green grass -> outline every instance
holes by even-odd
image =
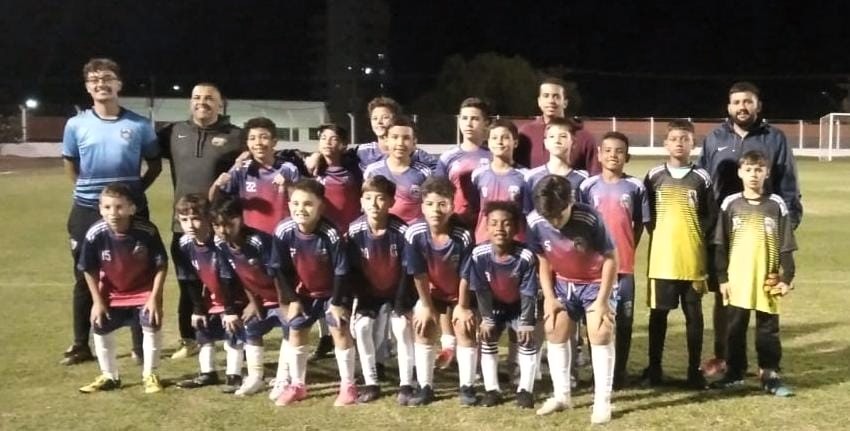
[[[0,325],[0,429],[218,429],[236,427],[247,429],[303,429],[430,428],[511,429],[588,428],[591,397],[587,389],[581,389],[574,395],[575,410],[541,419],[510,404],[491,409],[458,407],[454,374],[443,374],[437,384],[442,399],[427,409],[398,408],[390,395],[372,405],[341,409],[332,407],[336,375],[334,359],[325,360],[309,369],[310,399],[294,407],[276,408],[263,396],[239,400],[210,388],[189,392],[170,387],[161,395],[143,396],[140,384],[140,370],[127,358],[129,335],[125,329],[119,337],[124,390],[108,393],[81,396],[75,389],[99,374],[95,362],[67,368],[56,364],[70,339],[71,267],[65,224],[70,202],[70,185],[58,167],[0,174],[0,217],[6,224],[0,231],[0,301],[3,319]],[[850,366],[850,333],[845,286],[850,276],[845,253],[850,235],[846,222],[850,207],[850,188],[840,181],[848,170],[850,162],[821,163],[802,159],[799,165],[806,215],[797,235],[799,245],[797,290],[786,300],[782,320],[784,375],[799,393],[794,399],[778,399],[756,392],[754,379],[749,382],[752,390],[737,394],[699,393],[670,389],[656,391],[635,389],[614,393],[615,419],[609,427],[619,429],[754,429],[839,429],[845,417],[840,405],[850,405]],[[683,377],[685,346],[681,313],[671,313],[664,370],[671,376]],[[629,366],[630,374],[637,374],[646,362],[646,333],[645,280],[639,278],[634,341]],[[155,223],[167,232],[171,192],[166,171],[149,193]],[[176,285],[170,277],[166,292],[165,347],[176,345]],[[161,376],[168,382],[196,372],[196,360],[162,361]],[[711,300],[706,301],[705,357],[711,352],[712,335],[710,313]],[[277,348],[277,334],[270,337],[266,361],[272,375]],[[640,177],[655,160],[639,159],[628,165],[632,173]],[[537,388],[538,400],[551,387],[546,379]],[[639,256],[638,274],[644,270],[645,256],[643,247]],[[755,365],[755,354],[750,346],[751,364]],[[582,379],[590,379],[585,368]]]

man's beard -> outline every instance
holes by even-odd
[[[737,114],[729,116],[732,122],[743,129],[747,129],[753,125],[758,119],[757,115],[750,112],[748,118],[744,120],[739,120]]]

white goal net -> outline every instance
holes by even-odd
[[[834,157],[843,157],[850,156],[850,113],[832,113],[822,116],[819,123],[819,144],[818,159],[822,161],[832,161]]]

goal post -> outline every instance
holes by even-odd
[[[829,113],[820,118],[819,125],[819,136],[818,141],[819,145],[818,158],[821,161],[832,161],[834,157],[843,155],[850,150],[850,145],[846,144],[842,145],[842,139],[846,139],[846,135],[850,134],[849,126],[850,128],[850,113]]]

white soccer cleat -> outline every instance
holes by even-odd
[[[273,379],[272,386],[268,396],[271,401],[276,401],[281,395],[285,390],[289,383],[286,379]]]
[[[548,398],[540,408],[536,411],[536,415],[543,416],[568,409],[572,407],[570,398],[571,397],[567,396],[563,398],[553,397]]]
[[[600,405],[594,404],[592,410],[591,420],[591,424],[597,425],[600,424],[604,424],[610,422],[612,413],[612,407],[609,401]]]
[[[253,377],[246,377],[239,389],[236,390],[234,394],[237,396],[247,396],[255,394],[260,392],[265,389],[265,384],[263,380],[259,378]]]

